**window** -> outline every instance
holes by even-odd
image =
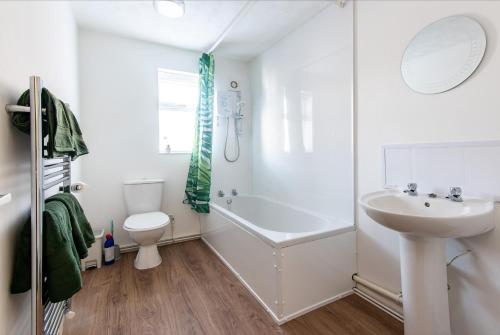
[[[198,100],[199,91],[198,86],[198,74],[161,69],[158,70],[159,124],[159,153],[191,153],[195,131],[195,112]]]

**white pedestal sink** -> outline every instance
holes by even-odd
[[[465,198],[463,202],[454,202],[448,199],[423,196],[410,196],[400,191],[391,190],[366,194],[360,198],[360,204],[370,218],[382,225],[400,233],[401,276],[402,282],[403,304],[405,321],[404,325],[405,335],[451,335],[450,324],[446,266],[445,239],[478,235],[493,229],[495,224],[494,219],[494,202],[486,200]]]

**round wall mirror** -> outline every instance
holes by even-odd
[[[415,36],[409,44],[403,56],[401,66],[402,77],[408,86],[417,92],[428,94],[434,94],[447,91],[461,84],[474,72],[479,65],[484,55],[486,47],[486,35],[480,24],[475,20],[465,16],[452,16],[437,21],[427,26]]]

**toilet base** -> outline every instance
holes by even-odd
[[[143,270],[153,268],[161,264],[162,260],[160,255],[156,243],[151,245],[141,246],[140,245],[139,250],[134,262],[135,269]]]

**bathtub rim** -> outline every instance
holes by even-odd
[[[265,196],[249,194],[242,194],[235,196],[218,197],[218,199],[231,199],[237,197],[249,197],[262,199],[278,205],[302,212],[318,219],[324,220],[335,226],[324,229],[303,233],[291,233],[297,236],[289,239],[274,240],[260,231],[267,231],[273,233],[284,233],[261,228],[249,221],[226,209],[212,200],[209,204],[210,208],[217,212],[224,217],[230,220],[248,233],[255,236],[270,245],[277,248],[281,248],[316,240],[341,234],[347,232],[356,230],[356,224],[337,219],[316,213],[310,210],[282,202],[276,200]]]

